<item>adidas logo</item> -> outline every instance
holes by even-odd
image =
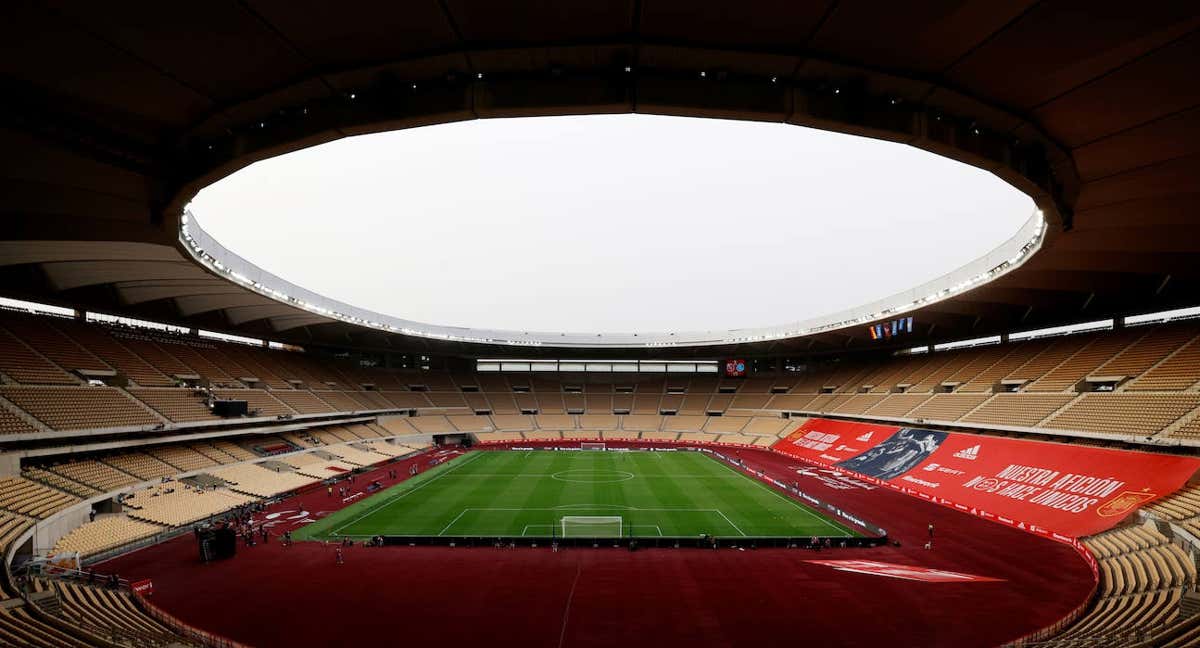
[[[980,445],[976,445],[957,452],[952,456],[957,458],[969,460],[976,460],[979,454]]]
[[[870,440],[873,435],[873,432],[868,432],[856,438],[857,441],[862,442],[866,442]]]

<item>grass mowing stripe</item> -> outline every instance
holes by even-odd
[[[332,535],[338,535],[338,533],[346,527],[378,511],[379,509],[384,508],[401,499],[445,476],[478,458],[479,454],[473,457],[461,459],[457,463],[453,461],[447,463],[453,464],[445,470],[441,471],[436,475],[423,481],[415,486],[406,489],[401,493],[393,497],[391,497],[370,508],[367,512],[353,519],[334,530]]]

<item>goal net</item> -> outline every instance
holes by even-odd
[[[602,451],[606,450],[606,444],[601,442],[581,442],[580,447],[581,450],[585,450]]]
[[[561,520],[561,536],[565,538],[574,537],[590,538],[607,537],[623,537],[623,518],[619,516],[564,516]]]

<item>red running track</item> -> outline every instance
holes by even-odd
[[[813,477],[797,474],[795,460],[764,451],[740,450],[745,462],[885,527],[903,546],[866,549],[803,550],[601,549],[564,550],[425,547],[352,548],[345,551],[345,565],[335,565],[333,548],[317,543],[240,547],[237,558],[205,566],[198,561],[194,539],[189,535],[109,561],[102,569],[118,571],[122,577],[154,579],[153,602],[187,623],[256,646],[432,645],[478,645],[496,648],[723,646],[994,646],[1054,623],[1084,601],[1093,587],[1091,570],[1071,547],[885,489],[836,489]],[[1002,579],[996,582],[925,583],[840,571],[806,561],[853,558],[937,568]],[[322,489],[277,503],[268,512],[303,509],[318,514],[338,508]],[[923,548],[929,523],[935,524],[936,547],[928,552]],[[394,464],[374,472],[370,478],[383,477]]]

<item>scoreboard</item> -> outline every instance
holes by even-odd
[[[747,372],[747,367],[745,359],[729,359],[725,361],[725,377],[745,377]]]
[[[872,340],[882,340],[889,339],[904,334],[908,334],[913,332],[913,317],[909,317],[901,318],[880,324],[876,324],[869,327],[869,333]]]

